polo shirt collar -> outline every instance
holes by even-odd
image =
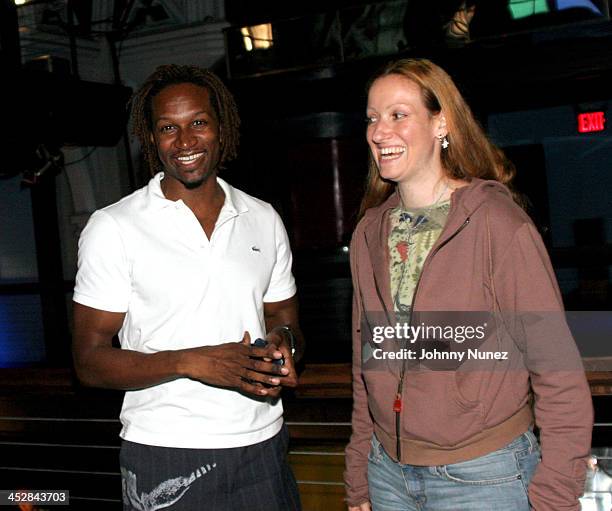
[[[248,207],[246,203],[235,188],[217,176],[217,182],[221,187],[225,194],[225,201],[221,211],[220,215],[234,216],[248,211]],[[147,186],[147,194],[150,205],[162,209],[175,205],[177,201],[170,200],[165,197],[161,188],[161,182],[164,176],[164,172],[159,172],[150,180]]]
[[[242,197],[238,194],[236,189],[221,178],[217,177],[217,182],[221,187],[225,194],[225,202],[222,209],[222,212],[227,209],[228,213],[241,214],[248,211],[248,206]]]

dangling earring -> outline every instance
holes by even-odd
[[[446,136],[444,134],[444,136],[440,134],[439,136],[438,134],[438,138],[441,144],[442,149],[447,149],[449,145],[449,142]]]

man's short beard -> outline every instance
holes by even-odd
[[[187,190],[192,190],[196,189],[205,183],[209,178],[215,178],[217,173],[216,168],[215,170],[211,170],[203,175],[200,179],[192,182],[188,182],[180,181]]]
[[[208,176],[205,176],[205,177],[197,181],[193,182],[184,182],[182,183],[186,189],[191,190],[198,188],[200,186],[207,180]]]

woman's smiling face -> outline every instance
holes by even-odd
[[[371,152],[380,172],[381,177],[398,183],[407,182],[430,169],[440,168],[440,143],[438,139],[441,125],[440,113],[433,115],[425,106],[420,88],[416,83],[395,73],[376,79],[370,88],[368,95],[367,116],[368,120],[367,139]]]

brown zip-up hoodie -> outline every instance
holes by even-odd
[[[356,228],[351,245],[351,266],[354,290],[353,307],[353,395],[352,436],[346,451],[345,479],[348,504],[355,506],[368,500],[367,467],[370,440],[374,431],[389,456],[397,460],[397,453],[401,452],[401,462],[416,465],[443,465],[468,460],[501,448],[528,429],[534,420],[540,431],[542,458],[529,487],[530,504],[535,511],[579,511],[590,447],[593,413],[591,397],[579,354],[563,316],[562,300],[545,247],[531,220],[514,202],[506,187],[496,182],[473,179],[470,184],[452,193],[450,211],[444,230],[425,261],[413,301],[414,311],[487,311],[509,319],[500,321],[494,341],[503,349],[522,354],[523,365],[501,366],[485,371],[407,371],[403,383],[398,442],[396,414],[393,410],[399,378],[398,369],[383,364],[362,370],[362,329],[372,329],[371,319],[392,311],[387,243],[389,227],[388,214],[400,201],[395,193],[381,205],[368,210]],[[524,320],[528,313],[545,313],[536,321]]]

